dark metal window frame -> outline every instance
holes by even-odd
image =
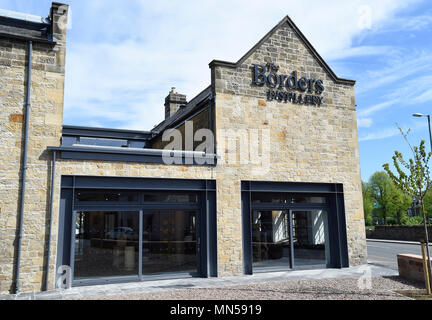
[[[254,210],[284,210],[289,211],[290,219],[290,238],[292,241],[292,212],[294,211],[322,209],[327,211],[329,230],[329,237],[330,263],[327,267],[336,268],[343,268],[349,266],[344,202],[343,184],[307,183],[272,182],[260,181],[242,181],[241,185],[242,199],[243,254],[244,273],[249,275],[253,274],[252,239],[252,226],[251,215]],[[324,196],[328,199],[326,204],[300,203],[254,203],[251,201],[253,193],[283,193],[288,200],[292,195],[313,196]],[[257,272],[274,271],[279,271],[269,267],[262,267]],[[291,253],[290,268],[295,269],[292,252]]]
[[[99,284],[174,278],[190,277],[191,274],[179,272],[144,276],[141,269],[142,255],[142,248],[140,244],[138,274],[134,276],[122,276],[77,280],[73,279],[74,265],[75,225],[76,213],[80,211],[130,211],[139,212],[140,230],[141,234],[143,214],[147,210],[189,210],[197,212],[197,234],[198,250],[197,254],[198,260],[198,277],[217,277],[216,200],[216,182],[212,180],[159,179],[151,178],[92,177],[86,176],[62,176],[61,183],[61,192],[57,262],[57,268],[62,265],[67,265],[71,267],[73,286],[93,285]],[[152,191],[168,191],[175,192],[180,191],[195,192],[199,194],[200,201],[196,203],[153,203],[147,202],[135,203],[95,202],[91,203],[77,202],[75,196],[75,189],[94,190],[136,190],[140,192],[140,199],[145,192]]]

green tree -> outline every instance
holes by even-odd
[[[425,210],[425,205],[424,201],[426,194],[430,191],[432,184],[430,176],[429,162],[432,155],[432,152],[426,154],[425,141],[422,140],[419,147],[411,147],[406,134],[400,129],[402,134],[412,150],[413,157],[407,161],[405,160],[400,152],[396,151],[394,156],[392,157],[394,166],[396,170],[396,174],[390,170],[389,164],[384,164],[383,167],[394,183],[400,190],[414,199],[419,203],[422,209],[424,225],[425,227],[425,239],[428,256],[429,266],[429,275],[432,268],[431,267],[430,256],[428,246],[428,241],[427,220]]]
[[[428,218],[432,217],[432,188],[427,191],[425,196],[424,199],[424,203],[426,215]]]
[[[374,210],[380,218],[384,219],[384,223],[387,224],[387,219],[391,216],[394,206],[391,201],[392,201],[394,189],[390,177],[384,172],[375,172],[371,177],[368,184],[370,189],[372,199],[375,204],[375,208]]]
[[[362,181],[363,204],[364,212],[364,217],[366,226],[372,226],[373,224],[372,214],[373,208],[373,200],[371,192],[371,189],[368,183]]]
[[[388,195],[389,205],[389,209],[391,213],[391,217],[395,219],[398,225],[402,225],[402,221],[407,215],[407,211],[412,205],[412,198],[404,193],[400,190],[392,183]]]

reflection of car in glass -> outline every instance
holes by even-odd
[[[118,227],[111,231],[106,233],[106,235],[105,235],[107,239],[119,239],[123,238],[129,240],[138,240],[138,236],[131,227]]]

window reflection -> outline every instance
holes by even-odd
[[[81,190],[76,191],[76,197],[78,201],[87,202],[97,202],[101,201],[106,202],[138,202],[138,192],[128,191],[107,190],[105,191]]]
[[[75,279],[107,277],[117,276],[138,275],[139,225],[139,212],[100,212],[78,212],[76,219],[74,275]]]
[[[198,195],[195,193],[187,193],[159,192],[154,192],[152,193],[145,193],[144,196],[144,201],[147,202],[158,202],[179,203],[194,203],[198,202]]]
[[[326,197],[312,196],[307,196],[297,195],[293,197],[292,198],[292,203],[299,203],[318,204],[325,204],[326,202]]]
[[[151,211],[145,212],[143,220],[143,261],[142,265],[143,275],[162,272],[197,271],[197,246],[196,223],[196,213],[193,211],[183,211],[174,210],[170,211]]]
[[[278,266],[289,267],[290,248],[289,237],[289,216],[287,211],[253,211],[252,218],[252,234],[253,256],[254,266]]]
[[[328,244],[329,243],[328,236],[327,212],[323,210],[313,210],[309,211],[293,211],[293,235],[295,266],[324,265],[329,264],[329,257],[330,259]]]
[[[252,202],[255,203],[282,203],[286,202],[286,197],[287,196],[282,193],[252,193]]]

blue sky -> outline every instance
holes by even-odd
[[[412,113],[432,113],[432,3],[426,0],[357,0],[309,1],[281,0],[269,1],[211,0],[207,1],[81,0],[64,1],[71,5],[71,25],[68,31],[67,63],[64,124],[147,130],[163,120],[163,100],[172,86],[191,98],[211,83],[208,62],[214,59],[236,61],[286,15],[290,16],[339,77],[357,80],[356,97],[358,108],[358,126],[362,176],[365,181],[377,170],[381,170],[383,163],[390,161],[395,149],[409,155],[409,148],[396,127],[397,122],[404,130],[411,129],[409,139],[414,146],[424,139],[428,142],[427,119],[413,118]],[[43,16],[47,16],[52,1],[44,0],[0,0],[0,8]]]

